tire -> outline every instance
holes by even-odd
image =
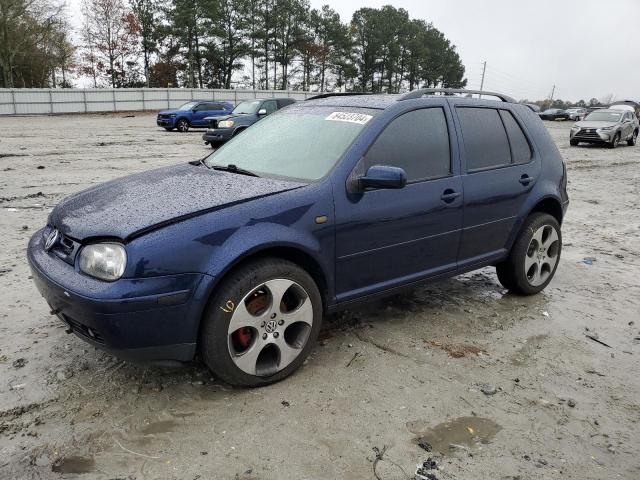
[[[554,276],[559,263],[562,246],[562,239],[560,227],[556,219],[551,215],[544,213],[533,213],[526,220],[506,260],[495,267],[500,283],[511,292],[523,295],[532,295],[540,292],[547,286]]]
[[[179,119],[176,125],[176,128],[179,132],[184,133],[188,131],[190,126],[189,122],[186,118],[183,118]]]
[[[578,146],[579,142],[579,141],[572,139],[570,139],[570,145],[573,146]]]
[[[255,387],[264,386],[284,379],[300,367],[315,345],[322,321],[322,301],[317,285],[307,272],[292,262],[277,258],[266,258],[245,264],[230,273],[217,288],[210,301],[204,316],[199,341],[200,352],[205,363],[216,376],[231,385],[242,387]],[[292,310],[288,313],[283,313],[281,308],[288,304]],[[273,296],[282,300],[274,302]]]
[[[614,149],[618,146],[618,142],[619,143],[621,138],[621,134],[618,132],[614,137],[614,138],[608,145],[609,148]]]
[[[638,130],[635,130],[632,135],[627,141],[628,146],[635,146],[637,141],[638,134]]]

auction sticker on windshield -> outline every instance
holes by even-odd
[[[345,112],[332,112],[325,120],[349,122],[365,125],[372,117],[372,115],[363,114],[359,113]]]

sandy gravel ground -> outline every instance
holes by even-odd
[[[565,244],[557,277],[543,294],[526,298],[507,295],[491,268],[432,284],[406,294],[329,318],[316,350],[300,371],[284,382],[258,390],[234,390],[215,381],[199,363],[171,370],[124,363],[93,348],[63,330],[33,286],[24,252],[29,236],[44,224],[49,210],[67,194],[125,174],[197,158],[211,151],[202,145],[199,132],[169,133],[155,127],[153,115],[121,115],[18,118],[0,118],[0,471],[0,479],[59,478],[137,479],[404,479],[413,477],[417,464],[434,458],[437,468],[425,472],[439,479],[640,479],[640,377],[637,370],[640,351],[640,147],[568,147],[569,123],[547,123],[568,163],[571,206],[563,228]]]

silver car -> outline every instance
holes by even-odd
[[[569,108],[564,111],[569,115],[569,119],[571,120],[578,121],[583,120],[586,116],[588,111],[584,108],[580,108],[577,107],[573,108]]]
[[[637,117],[630,111],[626,111],[606,109],[591,112],[585,119],[574,124],[571,129],[570,136],[570,145],[577,146],[580,142],[605,144],[614,149],[621,141],[626,141],[629,146],[635,145],[640,130],[640,126]]]

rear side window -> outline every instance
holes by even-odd
[[[488,108],[458,107],[457,111],[461,126],[467,166],[467,171],[472,171],[509,165],[511,161],[511,155],[509,143],[501,118],[497,110]]]
[[[520,126],[513,116],[511,112],[504,110],[500,110],[500,114],[502,118],[508,137],[511,149],[512,163],[517,164],[524,164],[529,162],[531,158],[531,148]]]
[[[407,173],[407,182],[415,182],[426,179],[447,176],[451,171],[449,136],[445,114],[441,108],[429,108],[408,112],[393,120],[385,129],[376,140],[365,156],[367,167],[374,165],[386,165],[402,168]]]

